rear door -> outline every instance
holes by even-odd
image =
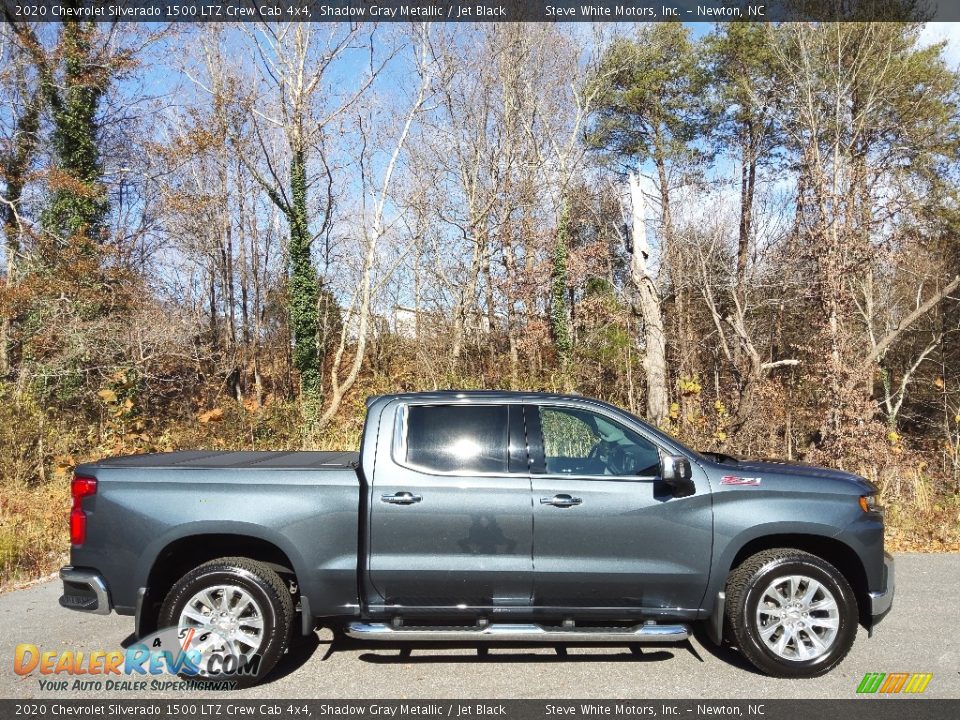
[[[370,498],[368,568],[372,590],[371,609],[405,606],[424,608],[487,608],[530,604],[532,588],[532,518],[529,468],[521,405],[468,402],[423,404],[403,402],[397,405],[390,427],[381,427]]]
[[[695,610],[700,604],[708,579],[712,542],[712,512],[705,477],[696,478],[697,492],[687,497],[675,497],[660,479],[660,448],[650,439],[612,415],[595,408],[543,404],[527,406],[527,429],[530,434],[534,512],[534,603],[539,606],[641,608],[656,615],[656,610]]]

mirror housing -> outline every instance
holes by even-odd
[[[695,488],[692,478],[692,469],[689,461],[686,457],[678,455],[667,455],[662,459],[661,479],[673,490],[675,495],[686,496],[694,494]]]

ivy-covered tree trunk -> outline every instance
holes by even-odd
[[[572,344],[569,323],[569,311],[567,302],[569,223],[569,208],[565,201],[561,211],[555,239],[552,257],[551,286],[551,311],[550,315],[551,329],[554,345],[562,369],[565,373],[569,366],[572,350]]]
[[[132,306],[129,286],[120,282],[125,269],[102,262],[110,209],[101,156],[102,131],[100,114],[105,95],[114,78],[130,63],[129,53],[118,51],[111,38],[93,22],[63,22],[59,27],[57,48],[49,54],[42,50],[30,29],[21,29],[17,34],[36,65],[37,90],[50,117],[49,166],[44,178],[48,193],[41,210],[28,261],[21,265],[18,282],[30,292],[22,294],[22,309],[17,316],[18,365],[36,379],[30,390],[64,401],[82,402],[108,359],[93,363],[87,348],[105,346],[97,333],[104,328],[103,320],[115,321]],[[79,7],[79,0],[67,0],[69,7]]]
[[[108,210],[108,201],[103,183],[103,170],[100,157],[97,115],[99,104],[110,78],[109,70],[93,57],[91,40],[97,28],[94,23],[66,22],[63,26],[61,38],[64,71],[61,90],[50,88],[48,93],[54,121],[52,141],[56,162],[50,181],[52,193],[42,218],[43,229],[54,239],[57,248],[71,248],[86,256],[92,255],[102,238],[103,226]]]
[[[16,119],[15,143],[9,154],[0,159],[0,170],[6,190],[5,202],[0,203],[0,220],[3,226],[6,260],[6,287],[11,288],[17,283],[17,264],[21,250],[21,227],[19,213],[22,196],[27,180],[27,172],[36,152],[43,95],[37,90],[31,93],[24,92],[28,99],[20,115]],[[0,378],[6,377],[11,372],[10,342],[13,326],[12,311],[4,301],[0,321]]]
[[[319,360],[318,335],[318,312],[319,282],[311,254],[311,240],[308,221],[306,165],[305,152],[302,148],[295,148],[292,154],[290,177],[291,193],[288,219],[290,231],[289,252],[290,273],[289,300],[290,321],[294,339],[293,362],[299,376],[300,387],[306,418],[310,422],[322,399],[322,373]]]

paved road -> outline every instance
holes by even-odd
[[[232,693],[232,698],[543,698],[849,698],[866,672],[933,672],[926,696],[960,698],[960,554],[946,555],[902,555],[897,558],[897,595],[893,610],[870,640],[862,629],[847,660],[825,678],[803,681],[777,680],[756,674],[732,651],[717,651],[706,639],[670,646],[647,646],[642,657],[633,657],[626,648],[573,648],[562,658],[551,648],[492,649],[486,658],[478,657],[476,651],[420,646],[405,658],[397,650],[332,640],[326,632],[284,659],[273,680],[258,687]],[[70,695],[40,690],[37,676],[20,678],[12,671],[14,646],[25,641],[45,649],[116,650],[133,628],[130,617],[84,615],[58,607],[59,583],[54,580],[0,597],[0,698],[55,697],[126,698],[143,696],[89,692]]]

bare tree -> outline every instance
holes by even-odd
[[[369,330],[373,295],[376,290],[374,280],[375,262],[380,244],[396,222],[388,219],[387,214],[397,167],[413,126],[430,94],[435,70],[431,55],[430,26],[426,23],[415,27],[414,45],[416,70],[420,80],[412,101],[402,118],[399,132],[393,139],[386,164],[379,173],[372,165],[373,156],[362,119],[360,124],[363,141],[360,157],[360,175],[363,187],[361,205],[362,264],[358,286],[347,308],[346,317],[331,368],[331,393],[319,421],[322,427],[336,416],[344,396],[356,381],[364,359]],[[356,337],[352,360],[347,367],[345,374],[341,376],[351,327],[355,327]]]
[[[305,420],[309,426],[317,420],[323,400],[323,382],[326,332],[321,317],[332,300],[318,271],[313,253],[315,240],[327,237],[333,226],[335,194],[329,136],[342,134],[347,114],[368,89],[395,51],[389,48],[383,58],[373,52],[375,27],[358,24],[319,26],[302,23],[264,23],[243,28],[250,51],[249,62],[243,69],[254,73],[257,83],[240,82],[236,69],[229,70],[216,28],[206,35],[204,47],[207,82],[196,77],[196,82],[211,94],[215,104],[222,108],[219,118],[245,168],[287,220],[289,235],[286,251],[289,271],[288,312],[294,341],[293,362],[299,376]],[[344,85],[336,75],[340,66],[349,59],[366,56],[370,64],[354,85]],[[277,133],[282,139],[282,156],[272,138]]]
[[[890,204],[884,195],[887,187],[907,188],[950,151],[956,122],[928,124],[925,118],[950,116],[956,104],[956,81],[937,57],[914,49],[915,26],[878,23],[858,24],[840,23],[820,26],[797,24],[788,26],[772,47],[777,64],[794,80],[781,98],[782,123],[798,160],[798,228],[815,274],[815,296],[819,305],[824,356],[820,363],[826,391],[824,420],[820,430],[821,444],[838,458],[845,454],[845,440],[852,427],[861,426],[874,415],[869,399],[875,362],[918,320],[933,309],[958,286],[959,278],[946,278],[888,332],[862,351],[862,332],[856,321],[856,291],[881,256],[884,242],[891,243]]]

